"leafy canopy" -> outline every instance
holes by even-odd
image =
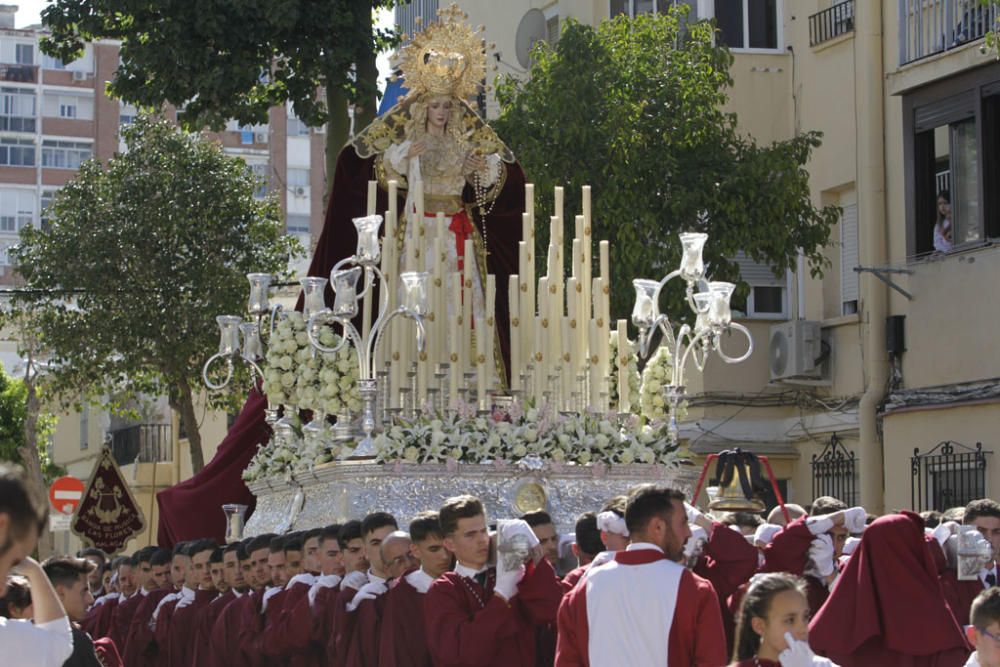
[[[731,81],[728,71],[733,59],[727,49],[713,45],[711,25],[707,22],[686,24],[686,5],[677,5],[665,14],[615,18],[594,28],[570,20],[554,48],[541,41],[534,49],[530,80],[505,77],[497,84],[501,113],[494,126],[516,154],[541,195],[536,219],[546,220],[552,209],[552,187],[566,185],[566,212],[579,211],[580,187],[593,185],[594,239],[610,239],[613,312],[623,315],[633,304],[632,278],[660,278],[680,263],[679,231],[706,231],[710,236],[704,255],[713,279],[737,279],[739,270],[731,259],[740,249],[781,273],[793,267],[801,247],[815,276],[826,263],[822,251],[840,211],[835,207],[817,208],[811,202],[806,164],[821,138],[815,131],[764,147],[737,132],[735,116],[722,111]],[[679,286],[666,295],[668,313],[686,313]],[[541,243],[547,243],[548,225],[536,225]]]
[[[104,165],[94,159],[85,163],[74,180],[60,190],[49,210],[50,225],[45,229],[24,228],[14,262],[25,283],[15,305],[28,316],[39,344],[49,356],[45,385],[53,395],[73,402],[78,397],[120,397],[123,403],[140,393],[169,396],[189,433],[198,429],[184,417],[191,392],[201,386],[200,372],[207,355],[217,346],[216,315],[244,312],[248,286],[244,275],[255,270],[283,274],[291,254],[299,251],[297,242],[286,236],[278,202],[273,198],[258,202],[253,195],[258,183],[242,160],[226,156],[218,145],[180,131],[170,123],[141,116],[123,132],[127,150]]]
[[[0,364],[0,461],[14,462],[23,465],[30,465],[30,461],[25,461],[20,450],[26,446],[25,437],[25,423],[27,416],[28,389],[23,379],[10,376]],[[43,478],[48,482],[65,472],[53,463],[49,457],[47,449],[48,437],[54,432],[56,421],[51,414],[41,414],[38,418],[36,430],[36,441],[38,445],[38,455]]]
[[[374,62],[374,54],[394,44],[395,32],[372,30],[372,11],[394,5],[393,0],[184,0],[56,0],[42,12],[43,22],[52,35],[42,41],[42,49],[69,62],[80,55],[86,42],[101,39],[121,40],[121,64],[109,87],[110,94],[144,108],[158,108],[166,102],[185,109],[180,118],[189,130],[208,126],[218,129],[232,117],[243,123],[267,123],[269,108],[292,101],[297,116],[311,126],[323,125],[330,115],[325,102],[317,97],[318,87],[340,90],[348,100],[373,104],[376,95],[374,77],[354,75],[355,64]]]

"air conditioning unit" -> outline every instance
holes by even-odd
[[[254,132],[254,143],[262,144],[268,142],[268,137],[267,132]]]
[[[306,197],[306,188],[303,186],[298,186],[294,188],[294,195],[298,197]]]
[[[794,378],[819,378],[822,371],[818,362],[822,354],[821,329],[818,321],[794,320],[788,322],[772,326],[770,330],[769,349],[769,367],[771,380],[780,380]]]
[[[79,82],[81,81],[85,81],[89,78],[89,74],[84,71],[73,71],[72,74],[73,81]]]

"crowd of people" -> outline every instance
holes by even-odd
[[[31,498],[18,471],[0,467],[0,576],[6,582],[0,604],[0,663],[22,666],[91,665],[140,667],[345,666],[672,666],[805,667],[811,665],[949,667],[1000,667],[1000,591],[995,560],[973,580],[960,580],[942,545],[962,524],[974,526],[997,552],[1000,547],[1000,504],[984,498],[942,514],[898,512],[876,517],[831,497],[818,498],[807,508],[789,504],[768,514],[703,512],[687,503],[681,491],[654,485],[639,486],[578,518],[573,536],[560,536],[551,517],[541,510],[515,519],[488,517],[480,500],[462,494],[402,525],[390,513],[375,511],[358,520],[282,535],[258,535],[224,546],[207,539],[178,544],[169,550],[153,546],[113,559],[94,549],[37,563],[29,556],[44,525],[44,513]]]

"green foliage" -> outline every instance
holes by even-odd
[[[806,164],[821,135],[812,132],[764,147],[737,133],[735,117],[722,111],[731,81],[728,71],[733,59],[726,48],[713,46],[710,23],[686,24],[685,4],[657,16],[619,17],[594,28],[569,21],[555,48],[540,42],[534,50],[530,79],[524,82],[508,76],[497,84],[501,113],[495,128],[517,155],[541,196],[536,208],[538,220],[546,220],[552,209],[552,187],[566,185],[566,212],[579,211],[580,186],[593,185],[594,239],[611,239],[612,310],[623,317],[633,302],[632,278],[660,278],[679,264],[680,246],[675,235],[682,231],[706,231],[710,236],[705,255],[713,279],[736,280],[739,271],[731,259],[739,249],[781,273],[794,266],[801,247],[815,276],[826,263],[822,251],[840,211],[835,207],[815,208],[811,202]],[[685,313],[680,287],[667,294],[667,313]],[[547,243],[548,225],[537,225],[540,243]]]
[[[81,395],[95,400],[127,403],[138,394],[167,395],[176,409],[190,402],[191,391],[201,386],[200,367],[217,344],[216,315],[244,312],[247,289],[246,272],[259,271],[284,274],[290,256],[301,248],[286,234],[279,205],[274,197],[260,202],[253,197],[257,182],[242,160],[226,156],[218,145],[184,133],[169,123],[140,116],[123,134],[128,150],[103,165],[94,159],[83,164],[76,178],[61,189],[49,210],[49,229],[24,228],[14,262],[25,284],[15,303],[48,359],[45,387],[51,396],[74,403]],[[184,423],[189,433],[198,424]]]
[[[28,391],[24,380],[9,376],[0,364],[0,461],[8,461],[23,465],[31,465],[24,460],[19,449],[25,446],[25,423],[27,415],[27,403]],[[46,482],[50,481],[65,472],[49,458],[46,446],[49,437],[54,431],[56,420],[51,414],[40,414],[36,429],[39,459],[41,464],[41,471]]]
[[[395,5],[394,0],[258,0],[179,2],[160,0],[56,0],[42,11],[43,22],[52,35],[42,41],[43,51],[69,62],[80,55],[85,42],[100,39],[120,40],[121,64],[109,86],[109,93],[143,108],[159,108],[166,102],[185,109],[182,119],[188,129],[219,128],[232,117],[243,123],[267,123],[269,108],[292,101],[297,116],[313,127],[326,123],[329,114],[324,102],[316,97],[319,87],[342,91],[349,100],[373,106],[376,94],[374,78],[351,76],[355,63],[374,63],[374,54],[395,44],[395,33],[362,29],[371,25],[372,11]]]

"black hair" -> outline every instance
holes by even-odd
[[[170,550],[157,548],[149,560],[151,566],[155,567],[170,564],[173,556]]]
[[[283,550],[284,552],[295,551],[301,552],[303,550],[304,540],[297,536],[295,536],[284,539]]]
[[[0,617],[9,618],[13,618],[13,611],[15,608],[22,611],[32,604],[30,585],[26,578],[14,575],[7,578],[7,589],[5,594],[0,599]]]
[[[810,510],[810,516],[822,516],[831,514],[848,509],[847,504],[837,498],[830,496],[822,496],[813,500]]]
[[[971,501],[966,507],[962,523],[969,526],[976,518],[983,517],[1000,518],[1000,504],[993,500],[985,498]]]
[[[268,546],[271,553],[276,553],[284,551],[284,545],[288,538],[281,536],[274,536],[270,541]]]
[[[92,562],[83,558],[76,558],[69,556],[52,556],[41,564],[43,570],[54,587],[59,585],[68,587],[74,585],[81,577],[85,577],[96,570],[97,566]]]
[[[342,549],[346,549],[349,542],[354,539],[362,539],[361,522],[357,520],[350,520],[342,525],[338,534],[338,543]]]
[[[107,553],[100,549],[95,547],[89,547],[79,550],[76,557],[80,558],[84,558],[88,556],[96,556],[100,561],[100,565],[105,565],[108,561],[108,557]]]
[[[578,550],[584,554],[592,557],[603,551],[604,547],[601,537],[601,532],[598,528],[596,514],[592,512],[587,512],[579,516],[575,525],[575,540]]]
[[[520,519],[526,521],[531,528],[554,523],[551,516],[547,512],[539,510],[523,514]]]
[[[236,552],[237,556],[237,560],[241,561],[243,560],[247,560],[248,556],[248,552],[244,543],[242,542],[234,542],[224,547],[223,552],[224,553]]]
[[[213,551],[209,559],[209,563],[222,563],[223,559],[224,549],[221,547],[216,547]]]
[[[339,535],[341,528],[341,524],[331,524],[321,529],[320,538],[321,544],[326,541],[331,539],[335,540],[339,540]]]
[[[980,592],[976,597],[971,605],[970,618],[970,623],[977,628],[981,630],[995,622],[1000,622],[1000,588],[996,587],[991,587]]]
[[[157,546],[147,546],[137,551],[132,558],[132,566],[139,566],[142,562],[149,563],[154,555],[159,549]]]
[[[362,537],[366,536],[376,530],[384,527],[391,526],[394,530],[398,530],[398,524],[395,518],[390,513],[378,511],[365,516],[361,523],[361,533]]]
[[[213,551],[219,547],[214,540],[208,539],[202,539],[190,543],[188,551],[188,555],[192,557],[206,551]]]
[[[324,529],[322,527],[318,527],[309,530],[304,533],[302,538],[303,544],[307,541],[312,539],[321,537]]]
[[[247,542],[246,549],[247,553],[251,554],[256,551],[266,548],[269,548],[272,540],[276,536],[271,533],[267,533],[252,538]]]
[[[7,544],[0,545],[0,556],[13,547],[13,540],[19,540],[31,533],[39,537],[45,528],[48,516],[47,503],[42,503],[30,489],[21,466],[0,464],[0,514],[6,514],[10,517],[11,537]]]
[[[800,577],[786,573],[770,573],[760,576],[752,581],[743,598],[736,619],[736,624],[733,663],[754,658],[759,650],[761,638],[752,628],[752,618],[766,618],[769,612],[772,600],[777,594],[794,589],[808,599],[805,580]]]
[[[629,497],[625,513],[626,526],[631,534],[643,532],[652,518],[657,517],[667,518],[673,511],[673,500],[683,501],[685,497],[684,493],[678,490],[667,487],[650,484],[643,484],[633,490]]]
[[[440,524],[438,512],[432,511],[426,511],[418,514],[408,526],[408,531],[413,542],[421,542],[433,536],[443,539],[443,532]]]

